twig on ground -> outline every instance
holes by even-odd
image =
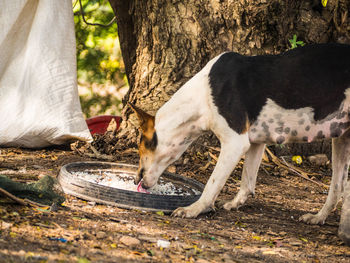
[[[26,206],[29,204],[24,200],[15,196],[2,188],[0,188],[0,193],[4,196],[5,196],[18,203],[24,206]]]
[[[46,207],[49,206],[44,204],[38,203],[28,199],[24,199],[23,201],[24,201],[29,205],[36,207]]]
[[[28,199],[24,199],[17,197],[14,195],[10,193],[2,188],[0,188],[0,194],[1,194],[6,197],[7,197],[21,205],[26,206],[41,207],[45,207],[48,205],[41,204]]]
[[[83,152],[82,152],[76,147],[76,143],[72,143],[70,146],[72,150],[76,152],[80,155],[83,156],[84,155]]]
[[[271,164],[266,162],[267,161],[262,161],[261,164],[265,166],[271,168],[275,166]]]
[[[199,144],[202,146],[206,148],[210,149],[214,151],[219,152],[221,151],[220,147],[217,147],[207,146],[203,144]]]
[[[91,158],[95,158],[101,160],[114,161],[115,159],[115,157],[110,155],[102,154],[93,146],[90,144],[89,143],[87,149],[92,149],[90,150],[94,153],[89,153],[84,151],[80,151],[74,144],[71,144],[71,146],[72,150],[78,153],[79,155],[84,156]]]
[[[264,172],[268,175],[270,175],[268,171],[263,167],[261,167]]]
[[[212,154],[209,150],[208,154],[209,152],[210,157],[216,161],[217,163],[218,159],[214,154]]]
[[[139,151],[138,150],[133,148],[130,148],[125,150],[121,153],[125,154],[132,153],[137,153],[138,155]]]
[[[284,168],[303,178],[320,186],[327,188],[329,188],[329,186],[320,182],[310,179],[308,175],[317,175],[319,174],[313,173],[308,173],[303,170],[300,168],[296,167],[291,164],[287,163],[282,157],[282,159],[284,163],[282,163],[278,157],[276,157],[266,146],[266,152],[270,155],[272,162],[276,164],[276,165]]]
[[[91,150],[92,150],[95,157],[95,158],[105,160],[113,161],[115,158],[116,157],[104,154],[101,154],[94,146],[90,145],[89,145]]]

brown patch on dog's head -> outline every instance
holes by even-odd
[[[132,109],[136,114],[140,122],[141,136],[139,147],[140,163],[137,179],[134,181],[137,183],[142,179],[143,175],[144,168],[143,167],[143,163],[151,159],[158,144],[158,140],[154,125],[155,125],[155,117],[149,114],[132,104],[128,103]]]

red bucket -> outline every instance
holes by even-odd
[[[117,129],[119,129],[121,118],[122,117],[110,115],[100,115],[102,116],[97,116],[86,119],[86,122],[90,131],[91,134],[104,134],[109,124],[112,119],[116,119],[115,120],[117,124]]]

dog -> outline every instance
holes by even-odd
[[[326,202],[318,214],[304,214],[299,220],[311,224],[323,224],[341,197],[347,182],[350,154],[350,46],[342,44],[314,44],[290,50],[278,55],[244,56],[234,52],[225,52],[208,62],[204,68],[181,87],[158,111],[155,117],[130,104],[140,120],[142,134],[139,147],[140,160],[136,183],[140,182],[145,189],[153,187],[164,170],[172,163],[179,158],[192,142],[206,130],[210,130],[220,139],[221,151],[216,165],[207,183],[199,200],[187,207],[179,207],[171,214],[176,217],[193,218],[213,207],[217,196],[236,165],[245,153],[245,159],[242,175],[240,189],[235,198],[224,205],[225,210],[236,209],[243,205],[249,196],[254,194],[258,170],[266,144],[282,144],[292,142],[311,142],[332,137],[332,179]],[[342,230],[350,242],[350,225]]]

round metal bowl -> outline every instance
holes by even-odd
[[[103,170],[104,172],[129,174],[135,177],[137,170],[137,166],[133,165],[119,163],[97,162],[80,162],[70,163],[62,167],[58,176],[58,179],[65,193],[90,201],[130,209],[135,209],[151,211],[157,211],[170,212],[179,207],[187,206],[199,199],[200,195],[194,193],[187,195],[162,195],[137,192],[106,186],[91,182],[78,177],[73,173],[80,172],[91,172]],[[202,193],[204,185],[192,179],[165,172],[161,177],[165,182],[169,181],[176,185],[189,189],[194,189]]]

